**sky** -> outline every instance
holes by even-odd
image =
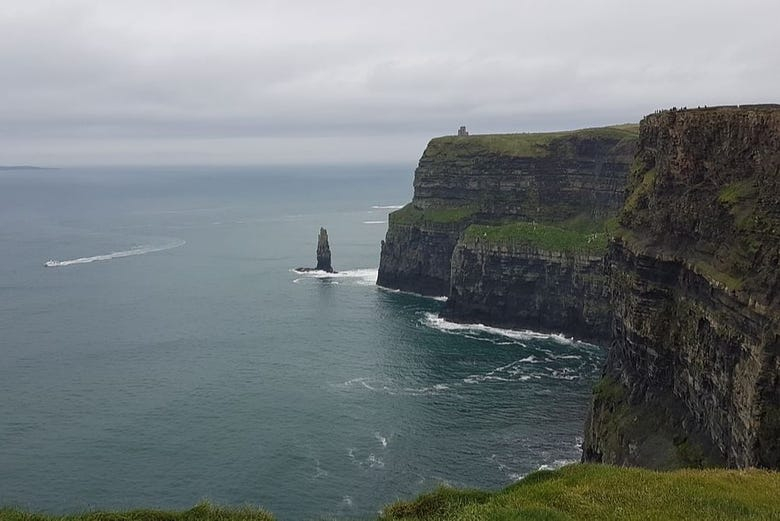
[[[77,165],[388,163],[415,163],[430,137],[454,133],[463,124],[473,133],[546,131],[632,122],[659,108],[780,101],[780,3],[776,0],[643,0],[373,1],[153,0],[1,0],[0,17],[0,164]]]

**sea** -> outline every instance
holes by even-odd
[[[0,505],[56,514],[101,509],[186,509],[205,499],[221,505],[261,505],[283,520],[373,518],[386,504],[446,485],[500,489],[539,469],[554,468],[579,460],[587,405],[604,357],[602,348],[562,336],[451,323],[439,317],[444,301],[380,288],[375,283],[389,213],[411,199],[413,165],[327,166],[242,167],[94,167],[0,172]],[[295,272],[296,267],[314,266],[319,227],[328,228],[335,274]]]

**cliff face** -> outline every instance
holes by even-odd
[[[563,331],[582,340],[604,342],[608,340],[611,314],[606,298],[603,256],[574,255],[559,251],[545,251],[531,246],[494,244],[477,241],[462,241],[456,246],[452,258],[451,292],[444,313],[446,317],[457,321],[482,322],[509,328],[526,328],[538,331]]]
[[[595,389],[583,449],[583,460],[664,468],[707,465],[780,467],[780,107],[774,105],[660,112],[643,119],[635,159],[636,140],[614,128],[563,133],[439,138],[430,142],[415,174],[414,202],[391,215],[387,239],[383,242],[379,284],[427,294],[446,294],[450,297],[443,313],[453,319],[512,327],[552,330],[600,342],[612,339],[603,379]],[[618,220],[607,219],[621,208]]]
[[[662,112],[643,119],[636,165],[630,179],[629,194],[606,259],[611,299],[615,309],[612,342],[603,381],[597,386],[586,430],[583,459],[618,464],[635,464],[657,468],[709,464],[780,467],[780,269],[780,109],[751,107]]]
[[[518,134],[436,138],[429,143],[415,172],[413,201],[404,208],[391,214],[387,236],[383,242],[378,281],[379,285],[430,295],[449,295],[452,267],[451,262],[454,250],[465,230],[472,224],[492,224],[514,221],[560,222],[575,219],[597,221],[614,214],[622,204],[626,177],[635,146],[634,129],[616,127],[546,134]],[[504,311],[497,309],[485,315],[492,323],[500,323],[506,318]],[[471,306],[463,298],[454,300]],[[459,311],[450,304],[454,316]]]
[[[386,239],[381,243],[381,259],[377,283],[384,287],[433,296],[443,296],[448,294],[450,279],[450,257],[461,233],[469,221],[446,224],[442,223],[416,223],[397,222],[391,213]]]
[[[513,218],[519,220],[560,221],[574,217],[584,212],[596,217],[614,213],[622,206],[626,175],[634,153],[634,137],[631,131],[617,128],[606,128],[557,133],[445,137],[432,140],[426,149],[415,172],[413,205],[422,209],[433,208],[472,207],[486,218]]]

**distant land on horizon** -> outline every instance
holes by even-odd
[[[0,165],[0,171],[17,170],[49,170],[56,169],[56,167],[43,167],[28,165],[10,165],[6,166]]]

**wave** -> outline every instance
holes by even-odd
[[[505,337],[515,340],[549,339],[562,344],[570,345],[575,344],[574,339],[565,337],[561,334],[549,334],[537,332],[529,330],[518,330],[498,328],[477,323],[471,324],[464,324],[449,321],[440,317],[434,313],[426,312],[421,320],[424,325],[450,334],[473,333],[479,333]]]
[[[386,224],[387,221],[363,221],[363,224],[371,225],[380,224]]]
[[[333,273],[320,270],[304,271],[296,269],[291,270],[292,272],[304,276],[294,280],[293,283],[298,283],[304,278],[331,279],[343,278],[350,279],[357,279],[357,283],[361,285],[375,285],[378,274],[378,269],[374,268],[361,268],[359,269],[346,270]]]
[[[375,205],[370,208],[375,209],[391,209],[395,210],[396,209],[400,209],[404,207],[404,205]]]
[[[399,290],[401,289],[388,288],[383,286],[377,285],[378,288],[384,291],[391,293],[396,293],[415,296],[416,297],[425,298],[435,300],[441,302],[446,302],[449,298],[446,296],[429,296],[414,292]]]
[[[556,470],[561,468],[564,466],[578,462],[578,460],[556,459],[552,463],[540,465],[537,470],[539,471],[548,470]]]
[[[431,386],[422,387],[418,388],[414,387],[401,387],[390,380],[381,381],[367,377],[362,377],[358,378],[353,378],[335,386],[346,389],[357,387],[361,387],[370,391],[391,396],[416,396],[439,395],[452,390],[451,384],[435,384]]]
[[[100,261],[104,261],[156,252],[163,251],[179,247],[184,245],[187,241],[181,240],[176,241],[162,246],[140,246],[129,250],[119,251],[106,254],[60,261],[54,260],[49,260],[43,264],[47,267],[64,267],[79,264],[85,264]]]
[[[350,447],[347,451],[348,457],[353,463],[363,468],[378,469],[384,468],[385,464],[383,460],[379,457],[372,453],[369,453],[368,457],[364,459],[359,459],[356,455],[356,449]]]

